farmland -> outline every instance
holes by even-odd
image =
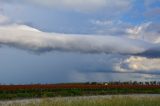
[[[128,94],[160,94],[160,85],[156,83],[148,83],[144,84],[138,83],[131,83],[133,84],[127,83],[109,83],[105,84],[93,83],[72,83],[68,84],[39,84],[21,85],[0,85],[0,98],[1,100],[5,100],[29,98],[37,98],[52,97],[56,97],[75,96],[83,96],[100,95],[105,95]]]

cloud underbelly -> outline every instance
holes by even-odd
[[[39,31],[33,28],[31,28],[27,26],[21,26],[16,25],[12,26],[6,26],[0,27],[0,45],[4,45],[32,51],[38,52],[59,51],[71,52],[90,53],[109,53],[128,54],[132,55],[137,54],[142,54],[146,51],[150,49],[148,48],[154,47],[154,44],[149,43],[138,40],[135,40],[123,37],[107,36],[87,35],[80,35],[68,34],[48,33]]]

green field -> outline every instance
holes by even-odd
[[[160,89],[158,88],[142,89],[138,89],[120,88],[122,89],[118,88],[113,88],[115,89],[31,89],[27,90],[23,89],[19,90],[6,90],[0,91],[0,100],[10,100],[15,99],[32,98],[36,98],[53,97],[60,97],[77,96],[83,96],[100,95],[110,95],[115,94],[113,95],[120,94],[160,94]]]
[[[60,97],[52,98],[34,99],[24,100],[6,101],[0,102],[0,106],[160,106],[160,96],[154,96],[146,95],[148,96],[139,95],[125,95],[127,96],[121,95],[117,95],[115,96],[95,96],[73,97]]]
[[[107,85],[101,84],[94,83],[96,84],[83,84],[79,83],[77,84],[44,84],[26,85],[0,85],[0,100],[6,100],[23,99],[34,98],[59,97],[79,96],[83,96],[102,95],[110,95],[127,94],[160,94],[160,85],[152,84],[148,85],[134,84],[111,84]]]

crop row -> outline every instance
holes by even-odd
[[[127,84],[123,85],[124,84],[118,85],[98,85],[94,84],[96,85],[86,84],[43,84],[45,85],[39,84],[34,84],[32,85],[0,85],[0,90],[11,90],[26,89],[72,89],[76,88],[81,89],[104,89],[111,88],[115,89],[113,88],[119,89],[117,88],[135,89],[139,88],[142,89],[146,89],[159,88],[160,90],[160,85],[130,85],[132,84],[125,85]]]

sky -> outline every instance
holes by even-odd
[[[42,83],[51,83],[74,82],[89,82],[97,81],[95,82],[108,81],[131,81],[129,80],[141,81],[160,80],[160,4],[160,0],[84,0],[10,0],[0,0],[0,84],[19,84]]]

